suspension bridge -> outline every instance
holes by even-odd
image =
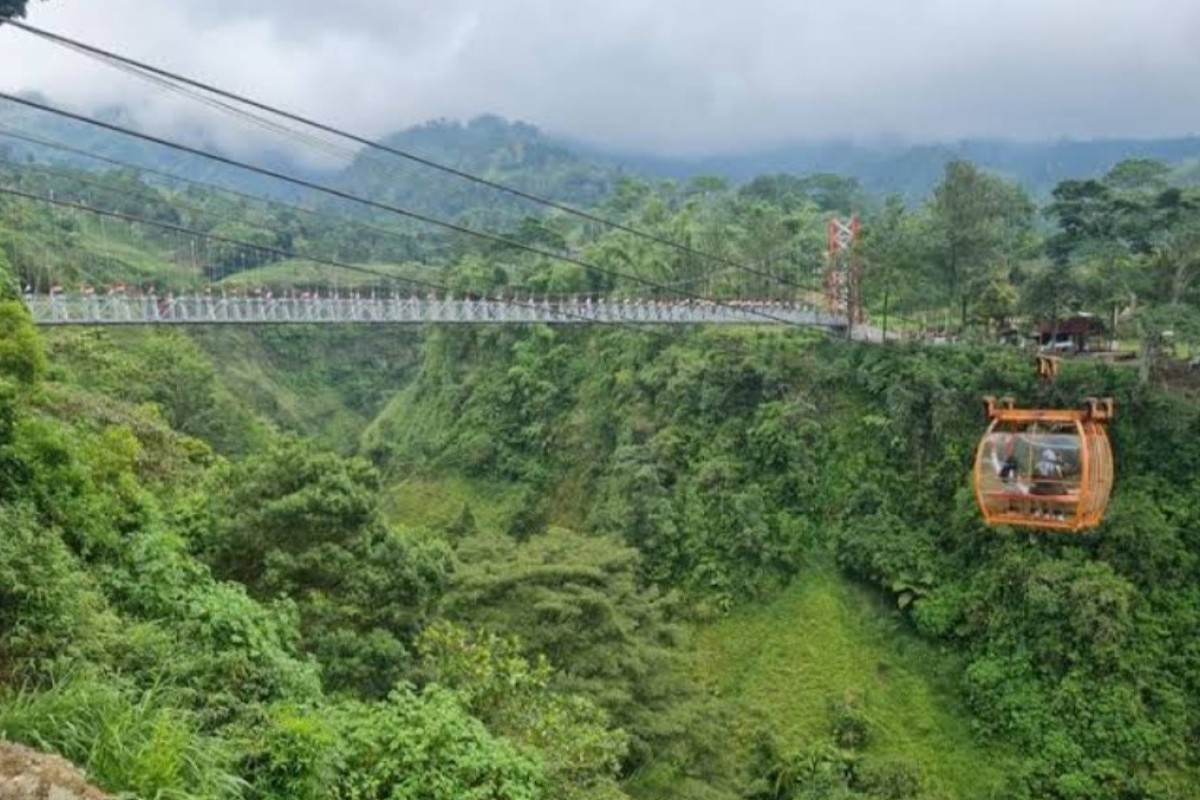
[[[653,296],[673,295],[675,299],[620,299],[612,295],[580,297],[455,297],[448,288],[425,280],[401,279],[421,294],[328,291],[242,292],[188,290],[165,292],[92,291],[86,283],[73,293],[55,284],[47,294],[27,289],[23,299],[37,326],[141,326],[319,324],[464,325],[769,325],[821,329],[863,341],[901,338],[867,323],[858,297],[861,268],[857,256],[858,219],[831,221],[823,303],[711,299],[632,273],[593,263],[578,255],[466,225],[247,162],[21,96],[0,92],[0,100],[26,109],[172,151],[371,210],[517,252],[565,263],[597,276],[648,289]],[[68,48],[312,146],[337,149],[344,156],[358,158],[359,152],[303,132],[316,131],[370,151],[372,156],[403,159],[685,255],[787,287],[788,294],[802,298],[814,288],[792,279],[685,243],[466,172],[178,74],[12,20],[13,27]],[[47,166],[12,165],[26,171],[37,171],[144,203],[148,200],[188,210],[191,224],[100,207],[87,195],[67,199],[20,185],[0,185],[0,194],[98,218],[102,237],[106,218],[166,237],[188,237],[194,263],[198,244],[388,277],[361,265],[293,251],[289,245],[259,243],[216,233],[217,227],[198,229],[193,218],[211,216],[211,210],[140,188],[116,187]],[[151,171],[159,177],[315,217],[328,217],[322,212],[205,183],[162,171]],[[3,135],[139,171],[141,167],[18,132]],[[342,223],[394,237],[397,231],[343,218]]]
[[[791,325],[845,332],[847,317],[800,304],[775,301],[672,301],[586,297],[551,298],[547,297],[509,298],[410,296],[393,293],[290,292],[279,295],[268,292],[241,294],[206,292],[189,294],[110,292],[106,293],[54,291],[47,294],[25,293],[24,300],[36,325],[46,326],[337,324],[377,324],[420,325],[424,324],[511,325],[543,324],[692,325]],[[856,339],[882,341],[881,332],[869,325],[858,325],[853,332]]]

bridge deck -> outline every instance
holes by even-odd
[[[603,324],[791,324],[828,328],[845,328],[844,317],[794,304],[762,302],[720,304],[704,302],[669,302],[578,299],[561,300],[535,299],[512,300],[374,296],[327,297],[308,295],[273,297],[268,295],[228,296],[209,294],[181,295],[77,295],[63,293],[48,295],[26,294],[25,301],[37,325],[301,324]]]

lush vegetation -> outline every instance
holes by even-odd
[[[696,175],[717,174],[733,181],[747,181],[765,173],[783,172],[796,174],[829,173],[853,177],[874,195],[897,193],[914,202],[926,197],[941,179],[946,162],[956,160],[972,161],[990,172],[1017,182],[1038,198],[1045,199],[1056,184],[1064,180],[1080,178],[1100,178],[1118,162],[1133,157],[1155,159],[1171,165],[1177,178],[1196,183],[1196,161],[1200,148],[1200,139],[1194,136],[1174,139],[1134,140],[1111,139],[1020,142],[973,139],[951,142],[913,144],[836,141],[797,144],[759,152],[682,159],[630,155],[617,160],[638,172],[687,179]]]
[[[1092,309],[1152,346],[1195,336],[1200,198],[1162,165],[1127,161],[1100,179],[1060,183],[1042,214],[1026,192],[965,162],[952,162],[924,204],[884,201],[867,216],[865,299],[874,317],[932,315],[976,342],[937,348],[852,346],[794,330],[446,329],[409,333],[306,330],[36,334],[16,298],[22,285],[133,280],[163,288],[304,285],[280,251],[323,255],[475,291],[653,293],[640,279],[714,295],[810,299],[819,285],[825,218],[868,202],[859,184],[837,176],[766,176],[737,188],[711,178],[678,185],[618,180],[599,211],[746,266],[753,274],[559,215],[495,220],[519,241],[580,253],[610,274],[374,220],[377,237],[331,218],[123,173],[8,167],[4,182],[244,241],[200,245],[187,236],[7,199],[0,206],[0,734],[65,754],[108,790],[175,798],[857,798],[1186,798],[1197,789],[1200,595],[1196,548],[1200,405],[1127,367],[1071,362],[1054,389],[1037,389],[1024,353],[989,343],[1001,328]],[[985,391],[1073,406],[1086,393],[1116,396],[1120,485],[1108,520],[1089,537],[1033,536],[981,526],[967,486]],[[546,151],[554,175],[571,176],[570,158]],[[484,123],[461,136],[499,135]]]
[[[54,281],[99,286],[116,281],[165,290],[210,286],[227,291],[332,288],[426,293],[432,284],[450,291],[513,295],[599,293],[642,296],[770,297],[816,303],[823,301],[825,226],[830,214],[863,213],[863,299],[875,324],[992,337],[1013,325],[1051,324],[1082,311],[1098,315],[1113,340],[1140,340],[1152,356],[1169,330],[1175,344],[1199,344],[1200,192],[1161,162],[1122,161],[1099,179],[1061,181],[1041,209],[1022,188],[964,161],[949,161],[934,191],[921,204],[906,204],[897,195],[877,203],[852,179],[829,175],[765,175],[737,188],[710,176],[682,184],[627,178],[601,180],[571,201],[588,202],[602,196],[597,213],[686,246],[683,250],[558,213],[540,215],[512,197],[469,222],[543,252],[571,254],[575,263],[374,213],[345,219],[346,204],[284,205],[172,182],[131,170],[91,173],[61,165],[8,163],[0,168],[7,186],[196,231],[196,235],[59,208],[50,212],[31,201],[0,201],[0,221],[6,256],[22,284],[44,291]],[[469,165],[505,181],[511,174],[537,175],[528,188],[558,197],[549,187],[580,165],[570,154],[547,145],[529,130],[486,119],[461,128],[435,124],[395,143],[419,149],[448,138],[488,157]],[[481,206],[476,185],[448,206],[431,198],[434,213],[459,217]],[[362,173],[392,186],[425,186],[420,181],[387,179],[378,154],[363,159]],[[347,264],[345,269],[303,260],[306,255]],[[392,159],[405,174],[417,166]],[[365,187],[372,197],[384,189]]]
[[[538,487],[532,507],[517,509],[509,535],[526,538],[530,522],[574,515],[577,502],[591,507],[583,528],[623,540],[641,551],[644,583],[677,587],[694,602],[693,613],[759,602],[799,573],[810,583],[830,558],[850,574],[879,587],[918,634],[955,652],[958,666],[945,666],[991,749],[1018,753],[1002,797],[1185,797],[1197,722],[1187,699],[1193,692],[1189,634],[1197,612],[1189,515],[1194,482],[1196,405],[1138,385],[1136,373],[1095,367],[1069,370],[1052,402],[1070,403],[1086,391],[1112,392],[1123,412],[1116,434],[1124,479],[1109,521],[1094,537],[1032,537],[982,528],[967,490],[966,474],[979,428],[978,396],[987,389],[1037,396],[1024,360],[1004,352],[851,350],[778,336],[710,336],[672,345],[615,337],[573,341],[553,336],[430,340],[419,385],[367,434],[366,449],[386,467],[393,444],[408,458],[423,452],[430,467]],[[845,791],[856,791],[854,748],[837,742],[875,741],[876,753],[903,753],[902,740],[921,735],[875,724],[870,691],[862,707],[835,705],[833,750],[813,750],[813,726],[788,717],[783,728],[808,733],[808,748],[771,750],[793,787],[767,796],[803,796],[832,774],[848,776]],[[889,780],[904,786],[937,769],[911,760],[889,761]],[[437,408],[458,409],[445,425],[428,424]],[[954,761],[956,753],[926,752],[929,762]],[[739,693],[753,676],[733,665]],[[1169,454],[1160,450],[1163,440],[1179,443]],[[787,693],[787,673],[773,689]]]
[[[511,123],[494,116],[480,116],[464,124],[447,121],[433,122],[384,137],[381,144],[543,197],[579,206],[593,206],[609,195],[618,175],[616,170],[589,163],[568,148],[544,136],[536,127],[521,123]],[[421,165],[377,152],[363,151],[338,177],[338,184],[357,193],[417,211],[492,226],[510,222],[540,211],[539,207],[526,200],[497,193],[488,187],[459,180],[447,181],[446,176]]]

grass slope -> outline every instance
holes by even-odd
[[[443,530],[460,518],[464,507],[468,508],[479,530],[504,531],[521,501],[520,490],[513,487],[456,476],[429,477],[413,475],[393,484],[386,490],[383,501],[384,515],[390,522],[414,529]]]
[[[735,702],[743,715],[744,731],[762,721],[797,747],[829,739],[831,702],[853,698],[869,720],[871,740],[866,752],[915,764],[922,774],[923,798],[981,798],[998,789],[1012,758],[981,741],[972,731],[945,678],[948,662],[924,643],[903,631],[880,607],[878,597],[845,581],[832,568],[807,570],[788,589],[768,605],[748,606],[697,632],[701,679]]]

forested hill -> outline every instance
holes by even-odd
[[[146,222],[126,228],[9,197],[0,202],[0,737],[68,756],[106,791],[182,800],[359,800],[388,797],[508,800],[959,800],[1192,800],[1200,786],[1200,559],[1200,400],[1159,388],[1168,329],[1175,346],[1200,345],[1200,192],[1171,188],[1161,164],[1128,162],[1098,182],[1065,181],[1043,209],[1054,230],[1034,227],[1035,205],[1020,189],[962,162],[951,164],[930,201],[912,209],[891,201],[865,216],[864,252],[874,271],[863,297],[870,313],[956,318],[969,345],[862,347],[792,330],[455,327],[401,333],[388,326],[35,331],[17,295],[20,286],[126,280],[169,289],[211,280],[235,288],[337,281],[338,273],[262,256],[259,246],[369,263],[407,275],[425,258],[438,281],[469,292],[634,294],[642,280],[704,287],[710,297],[763,296],[784,281],[820,276],[826,209],[844,207],[850,183],[769,176],[737,189],[702,180],[680,191],[639,181],[621,185],[605,214],[757,271],[736,275],[630,234],[558,219],[526,221],[517,234],[576,246],[614,277],[491,246],[430,241],[212,193],[141,185],[134,176],[5,165],[0,182],[37,196],[84,201],[249,244],[192,248]],[[972,453],[985,424],[979,401],[986,392],[1069,408],[1088,395],[1116,398],[1117,489],[1103,526],[1084,536],[1036,536],[982,525],[970,491]],[[1144,341],[1145,372],[1081,359],[1066,361],[1056,386],[1040,389],[1024,353],[986,343],[997,330],[1059,315],[1066,308],[1117,312],[1119,338]]]
[[[477,117],[464,124],[452,121],[435,121],[383,137],[381,142],[390,147],[541,196],[579,206],[592,206],[607,198],[618,175],[618,168],[585,159],[567,146],[551,138],[532,125],[507,121],[491,115]],[[506,222],[539,211],[543,208],[511,195],[498,194],[487,187],[459,180],[419,164],[375,152],[362,153],[340,176],[339,183],[350,190],[424,212],[459,218],[468,215],[484,223]]]
[[[287,184],[196,156],[85,124],[7,103],[0,103],[0,158],[19,161],[36,160],[92,170],[110,170],[112,165],[75,151],[139,165],[148,169],[168,172],[194,180],[213,182],[236,189],[282,199],[296,198],[299,192]],[[308,178],[319,178],[327,172],[310,160],[299,159],[285,146],[255,151],[250,159],[257,165]],[[228,139],[194,127],[175,130],[146,128],[146,133],[154,133],[190,146],[235,158],[247,158],[247,153],[227,148]],[[144,129],[126,107],[110,106],[95,112],[81,111],[107,123],[139,130]],[[57,107],[63,106],[62,102],[33,93],[26,93],[28,99]],[[62,146],[69,149],[50,147],[31,142],[29,138]]]
[[[1173,139],[1017,142],[982,139],[910,145],[886,144],[873,145],[831,141],[801,144],[758,151],[690,158],[633,154],[616,155],[606,151],[581,148],[595,157],[620,164],[631,171],[681,179],[699,175],[718,175],[738,184],[765,173],[789,173],[800,174],[833,173],[858,179],[865,189],[878,194],[899,193],[911,199],[925,198],[941,178],[946,162],[957,159],[967,160],[1019,183],[1034,195],[1045,196],[1061,180],[1100,177],[1123,159],[1152,158],[1175,166],[1180,181],[1200,181],[1200,136]]]
[[[782,173],[801,175],[830,174],[856,179],[865,191],[880,195],[898,192],[913,202],[927,197],[942,176],[946,162],[961,158],[1021,184],[1033,195],[1044,199],[1059,181],[1100,177],[1122,160],[1148,158],[1171,165],[1177,183],[1200,183],[1200,136],[1169,139],[1019,142],[979,139],[956,142],[911,144],[823,141],[699,157],[620,152],[553,135],[527,123],[484,114],[469,121],[437,120],[389,134],[379,141],[391,147],[568,204],[592,207],[606,198],[621,175],[684,180],[704,175],[721,177],[737,185],[763,174]],[[276,150],[253,153],[254,162],[289,173],[336,183],[345,189],[427,213],[500,226],[544,209],[515,197],[503,195],[409,161],[378,153],[362,153],[343,169],[335,161],[315,162],[312,150],[301,158],[285,144]],[[9,158],[37,157],[92,168],[104,166],[73,155],[38,148],[2,135],[7,129],[31,134],[80,149],[199,179],[275,195],[296,195],[295,189],[204,160],[41,114],[0,105],[0,155]],[[214,137],[201,130],[171,132],[190,144],[240,158],[247,154],[227,151],[228,136]],[[98,115],[105,120],[126,126],[133,123],[127,110],[113,106]],[[34,98],[54,105],[54,98]]]

